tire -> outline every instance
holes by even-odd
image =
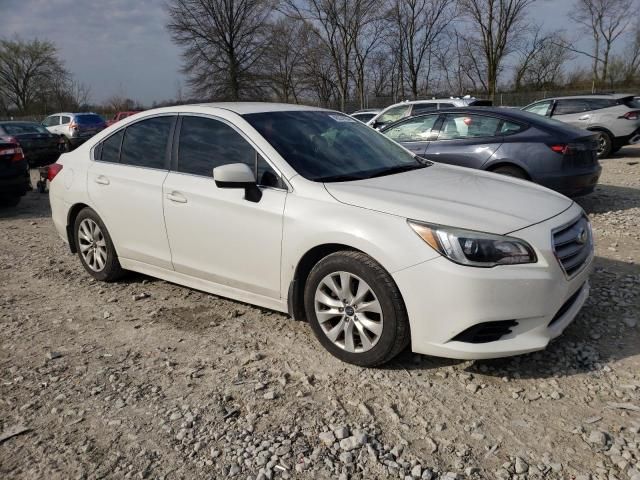
[[[74,238],[80,260],[86,271],[97,280],[107,282],[112,282],[123,276],[124,272],[119,262],[116,251],[108,231],[99,216],[91,209],[87,207],[79,212],[74,223]]]
[[[526,174],[523,170],[518,167],[514,166],[504,165],[506,166],[501,166],[496,168],[491,171],[498,174],[499,174],[521,179],[528,180],[528,178]]]
[[[598,142],[597,155],[599,159],[603,159],[609,157],[613,151],[613,142],[611,137],[608,133],[599,131],[601,132],[596,132],[598,135]]]
[[[340,251],[322,258],[310,272],[305,285],[304,299],[306,315],[313,330],[320,343],[333,355],[342,361],[364,367],[373,367],[387,362],[396,356],[410,343],[410,330],[407,312],[398,287],[384,268],[364,253],[353,251]],[[348,290],[341,288],[345,278],[349,284]],[[328,287],[333,279],[333,291]],[[338,299],[340,295],[348,298]]]
[[[623,146],[614,146],[611,150],[611,154],[617,153],[622,147]]]

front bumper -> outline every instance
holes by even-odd
[[[585,302],[589,292],[588,278],[594,255],[589,257],[581,271],[571,278],[567,278],[553,252],[551,233],[553,229],[567,223],[583,213],[575,203],[570,209],[552,219],[511,234],[529,242],[536,251],[538,262],[533,264],[479,268],[461,266],[441,257],[395,272],[393,276],[403,296],[410,320],[412,350],[417,353],[462,359],[478,359],[510,356],[543,349],[571,323]],[[479,323],[514,321],[518,323],[497,340],[479,343],[453,339]]]
[[[539,184],[568,196],[573,197],[589,194],[594,191],[602,171],[602,168],[598,163],[594,168],[587,171],[574,172],[542,177],[536,180]]]

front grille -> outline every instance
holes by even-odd
[[[589,259],[593,251],[593,243],[591,229],[588,220],[584,215],[569,224],[553,231],[553,246],[554,252],[559,262],[567,276],[571,277],[578,273]]]
[[[506,320],[504,321],[493,321],[480,323],[472,326],[455,336],[451,341],[457,341],[476,344],[481,343],[486,343],[499,340],[503,336],[512,332],[511,328],[519,324],[514,320]]]

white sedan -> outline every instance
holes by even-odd
[[[262,103],[221,103],[156,109],[134,115],[101,132],[73,152],[64,154],[49,170],[52,215],[56,229],[93,278],[104,281],[116,280],[128,269],[207,292],[306,318],[321,344],[336,357],[357,365],[372,366],[389,361],[409,344],[414,352],[463,359],[501,357],[542,349],[574,319],[588,295],[588,277],[593,256],[591,227],[582,209],[570,199],[532,183],[499,175],[433,163],[414,155],[381,134],[342,113],[309,107]]]

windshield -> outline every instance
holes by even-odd
[[[395,143],[369,127],[350,117],[336,112],[314,111],[292,111],[288,112],[269,112],[243,115],[245,119],[259,132],[298,173],[309,180],[327,182],[355,180],[396,173],[426,166],[426,162],[414,156]]]
[[[48,133],[48,130],[43,126],[39,124],[35,123],[12,123],[1,125],[1,128],[9,135],[16,135],[32,133]]]
[[[93,114],[87,114],[85,115],[77,115],[75,118],[76,123],[83,125],[92,125],[101,124],[105,122],[99,115]]]

